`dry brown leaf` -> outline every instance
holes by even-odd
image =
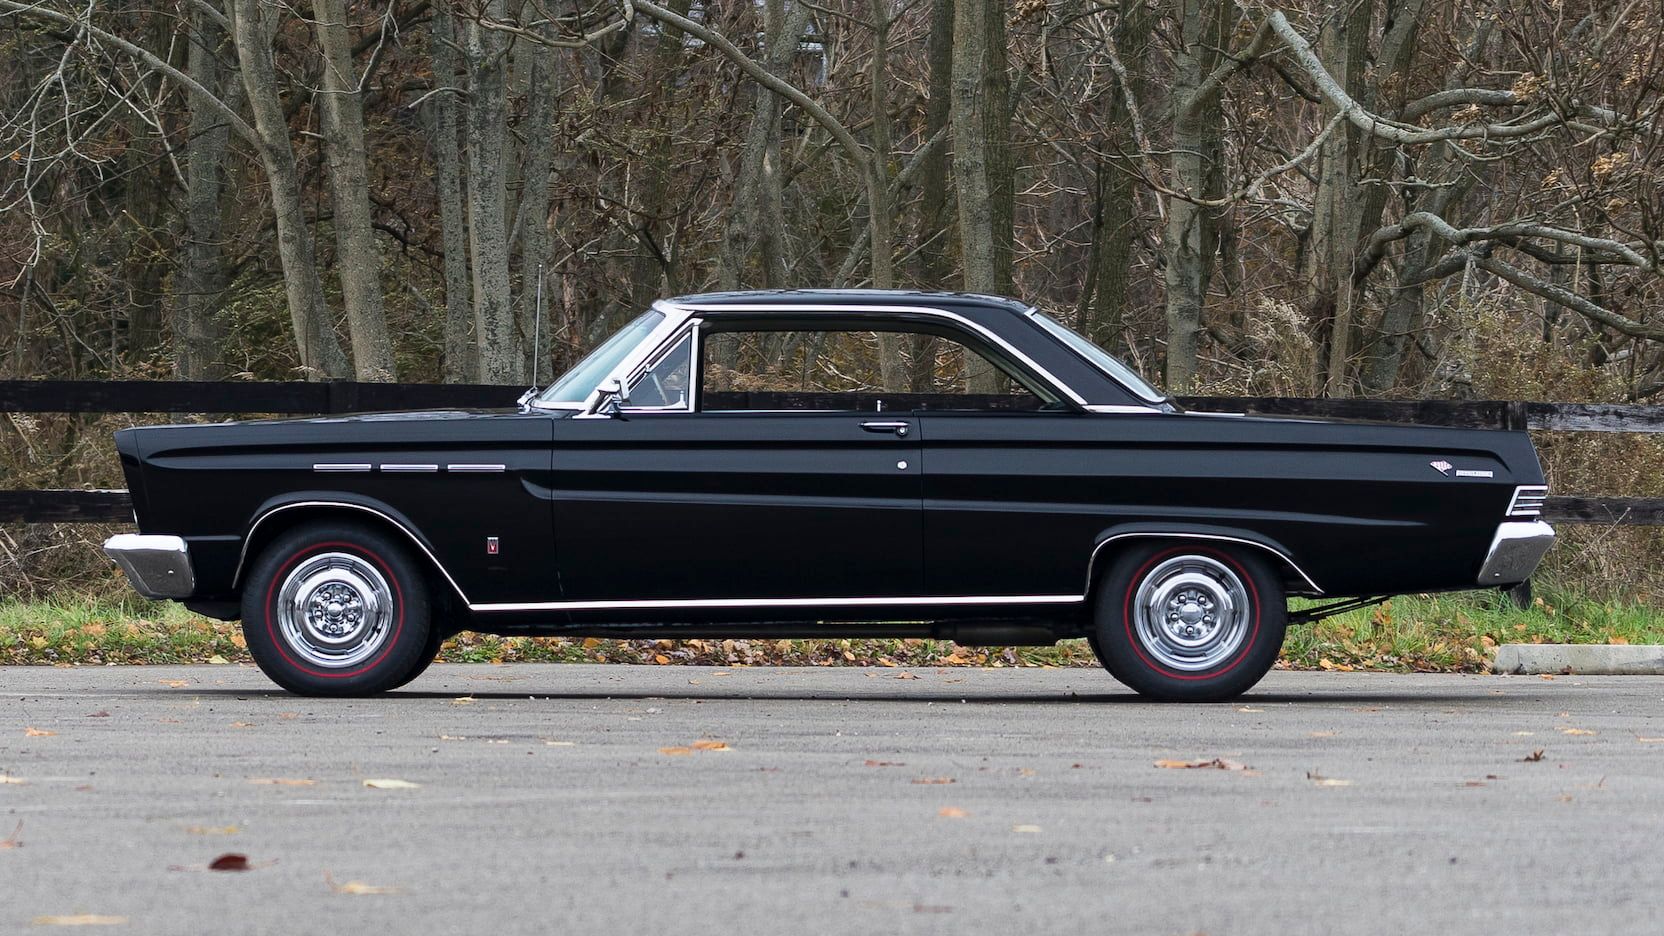
[[[660,654],[656,654],[652,657],[655,663],[663,665],[668,664],[671,662],[669,657],[662,653]]]
[[[904,671],[895,675],[893,678],[905,680],[917,680],[919,677],[909,672]]]
[[[49,737],[57,735],[55,731],[40,729],[33,727],[26,727],[25,734],[28,737]]]
[[[1249,713],[1260,713],[1264,712],[1264,708],[1259,708],[1248,706],[1242,706],[1238,708],[1238,712]]]
[[[1308,733],[1308,737],[1313,738],[1326,738],[1335,736],[1336,732],[1332,731],[1313,731]]]
[[[968,816],[967,812],[959,807],[947,806],[941,808],[938,812],[938,817],[949,818],[964,818]]]
[[[86,717],[93,718],[106,718],[111,717],[109,712],[106,710],[100,710],[93,713],[89,713]]]
[[[1650,744],[1664,743],[1664,737],[1651,737],[1637,736],[1636,739],[1639,743]],[[5,782],[5,778],[0,776],[0,782]]]
[[[724,742],[711,739],[700,739],[692,743],[692,749],[702,751],[727,751],[732,749]]]
[[[310,786],[315,785],[317,781],[312,779],[288,778],[250,778],[246,781],[251,784],[264,785],[295,786]]]
[[[1029,824],[1019,824],[1012,827],[1013,833],[1039,833],[1042,831],[1041,826]]]
[[[690,755],[694,752],[692,748],[684,746],[674,746],[670,747],[663,747],[659,749],[659,753],[669,756],[679,756]]]
[[[27,782],[24,779],[5,774],[0,774],[0,785],[23,785]]]
[[[177,679],[165,679],[157,681],[168,688],[181,688],[186,687],[191,684],[187,680]]]
[[[348,881],[337,885],[330,873],[326,871],[324,876],[326,883],[332,892],[349,895],[388,895],[400,893],[400,889],[396,887],[370,885],[359,881]]]
[[[389,790],[419,789],[421,784],[399,779],[366,779],[362,782],[364,787],[374,789]]]
[[[38,926],[102,926],[125,925],[128,921],[127,917],[88,914],[61,916],[38,916],[33,918],[32,923]]]
[[[20,838],[21,831],[23,827],[23,821],[19,820],[11,836],[0,841],[0,850],[5,850],[16,849],[22,847],[23,843]]]
[[[1215,769],[1231,771],[1247,771],[1252,769],[1240,763],[1221,758],[1214,758],[1207,760],[1186,761],[1182,760],[1164,759],[1156,761],[1154,766],[1165,769]]]
[[[246,855],[239,853],[226,853],[217,857],[207,865],[210,871],[224,872],[245,872],[253,869]]]
[[[917,785],[941,785],[952,784],[956,782],[955,778],[947,777],[928,777],[924,778],[916,778],[910,782]]]
[[[451,700],[451,704],[456,705],[464,705],[473,704],[476,700],[473,696],[458,697]]]
[[[1544,749],[1537,749],[1530,754],[1522,758],[1522,762],[1532,762],[1530,763],[1541,762],[1544,758]]]
[[[254,724],[241,721],[238,721],[231,723],[230,727],[235,728],[247,728],[254,727]]]
[[[1569,727],[1560,729],[1561,733],[1569,735],[1584,736],[1588,736],[1597,735],[1596,731],[1578,728],[1571,728]]]
[[[1353,785],[1351,780],[1323,776],[1314,771],[1308,771],[1305,776],[1317,786],[1324,787],[1345,787]]]
[[[188,826],[185,831],[189,834],[207,836],[225,836],[238,834],[240,830],[235,824],[225,826]]]
[[[864,766],[871,767],[894,767],[905,766],[905,762],[893,762],[868,759],[864,761]]]

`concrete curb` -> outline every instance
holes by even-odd
[[[1664,675],[1664,645],[1582,645],[1560,644],[1507,644],[1498,647],[1493,666],[1493,672],[1507,674],[1551,674],[1570,673],[1586,675]]]

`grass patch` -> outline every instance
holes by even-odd
[[[1514,608],[1499,592],[1472,592],[1435,596],[1403,596],[1381,606],[1290,629],[1280,665],[1297,669],[1469,672],[1487,669],[1496,645],[1503,643],[1664,643],[1664,612],[1644,605],[1603,602],[1549,589],[1527,611]],[[972,648],[934,640],[727,640],[629,641],[589,638],[513,638],[465,633],[446,643],[439,659],[448,662],[617,662],[647,664],[876,666],[889,668],[949,666],[1091,666],[1097,663],[1084,641],[1070,640],[1053,647]],[[120,601],[0,602],[0,665],[209,663],[250,661],[238,624],[202,618],[173,603],[153,603],[133,598]]]

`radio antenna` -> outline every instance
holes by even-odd
[[[531,382],[534,390],[539,386],[538,376],[541,353],[540,326],[541,326],[544,273],[544,265],[540,262],[538,266],[535,304],[534,305],[534,336],[532,358]]]

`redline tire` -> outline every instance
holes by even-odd
[[[404,684],[425,664],[431,624],[428,582],[407,547],[375,529],[350,522],[325,522],[303,524],[278,536],[255,560],[243,592],[243,632],[250,653],[259,667],[278,685],[297,694],[320,696],[358,696],[376,694]]]
[[[1174,542],[1136,547],[1117,557],[1096,594],[1093,648],[1110,675],[1140,694],[1156,700],[1205,702],[1229,700],[1252,688],[1276,662],[1287,624],[1286,600],[1280,579],[1263,559],[1221,546]]]

